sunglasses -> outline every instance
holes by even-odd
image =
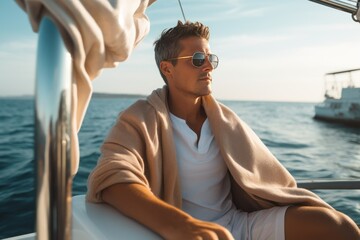
[[[182,59],[187,59],[191,58],[192,60],[192,65],[198,68],[199,67],[201,67],[205,62],[207,56],[210,62],[214,70],[215,69],[216,69],[218,65],[219,61],[218,57],[214,54],[206,54],[202,52],[196,52],[191,56],[186,56],[174,58],[168,59],[167,61]]]

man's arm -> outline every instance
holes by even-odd
[[[170,240],[197,239],[216,240],[220,239],[229,240],[233,240],[233,238],[227,229],[217,224],[208,222],[201,221],[192,217],[181,210],[159,199],[148,189],[146,187],[139,184],[131,184],[124,183],[122,184],[115,184],[103,190],[102,195],[103,200],[117,209],[125,215],[133,219],[146,226],[164,238]]]

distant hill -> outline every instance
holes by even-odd
[[[0,96],[0,99],[29,99],[33,100],[34,98],[34,96],[32,95],[20,95],[16,96],[17,95],[13,96]]]
[[[146,98],[146,95],[136,94],[123,94],[107,93],[100,93],[94,92],[92,95],[93,98]]]

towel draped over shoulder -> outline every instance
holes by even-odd
[[[41,20],[43,16],[49,16],[59,28],[61,34],[65,44],[72,56],[73,63],[72,120],[71,148],[72,162],[72,173],[76,174],[79,163],[79,149],[77,132],[79,131],[91,97],[92,91],[91,81],[100,74],[102,68],[109,67],[115,67],[118,63],[127,59],[136,45],[146,36],[149,31],[150,26],[148,18],[145,14],[146,8],[156,0],[153,0],[52,0],[15,0],[18,4],[28,15],[33,31],[38,32]]]
[[[101,194],[104,189],[114,184],[121,183],[136,183],[144,185],[158,197],[168,203],[180,208],[182,199],[171,122],[167,102],[167,86],[156,90],[145,100],[139,100],[119,115],[118,120],[111,130],[101,149],[101,155],[97,165],[90,175],[88,181],[87,201],[102,202]],[[220,149],[223,158],[230,172],[232,187],[231,189],[233,200],[238,208],[248,212],[274,206],[291,205],[301,205],[331,207],[316,195],[305,189],[297,188],[295,179],[290,174],[271,153],[258,137],[232,110],[215,100],[212,95],[202,97],[203,105],[216,141]]]

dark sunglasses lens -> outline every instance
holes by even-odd
[[[198,52],[193,55],[192,61],[194,66],[198,67],[202,66],[205,62],[205,59],[206,57],[204,53]],[[209,60],[212,65],[214,69],[218,66],[218,61],[219,63],[218,57],[214,54],[210,54],[209,56]]]
[[[192,61],[194,66],[199,67],[203,65],[205,61],[205,55],[202,53],[195,53],[193,56],[193,57]]]

